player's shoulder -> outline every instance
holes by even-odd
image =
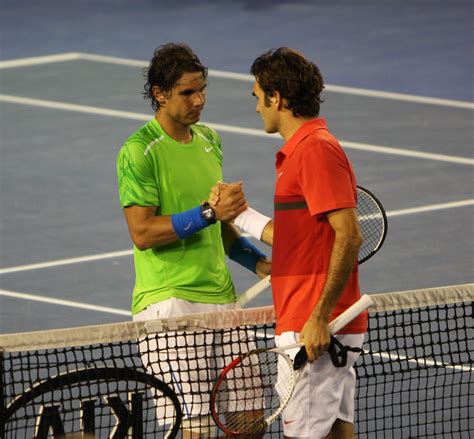
[[[193,131],[195,132],[198,137],[214,146],[219,146],[220,148],[220,138],[217,132],[213,129],[203,124],[194,124],[192,127]]]
[[[144,155],[149,148],[151,144],[156,143],[159,139],[158,133],[153,128],[150,121],[142,126],[126,139],[121,148],[119,154],[135,155],[137,154]]]
[[[341,146],[338,140],[332,133],[327,130],[315,130],[308,134],[308,135],[303,141],[304,146],[303,151],[314,151],[316,150],[322,152],[329,150],[336,153],[342,152]]]
[[[336,137],[327,131],[317,130],[308,135],[298,146],[295,156],[296,160],[305,167],[309,166],[314,168],[327,165],[329,163],[341,163],[345,165],[347,161],[347,158],[344,151]]]

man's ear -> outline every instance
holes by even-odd
[[[153,86],[152,88],[152,92],[153,96],[155,99],[160,105],[161,106],[165,105],[167,100],[167,95],[157,86]]]
[[[283,108],[283,103],[284,105],[283,99],[278,91],[275,91],[273,94],[272,98],[271,96],[271,102],[277,105],[277,109],[280,110]]]

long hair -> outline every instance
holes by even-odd
[[[202,73],[203,77],[207,78],[207,67],[204,67],[198,57],[193,52],[190,47],[185,44],[168,43],[155,49],[153,56],[148,67],[144,69],[145,82],[143,95],[145,99],[149,99],[152,107],[156,112],[159,109],[160,105],[153,95],[153,87],[158,86],[163,93],[167,93],[171,91],[174,86],[184,73],[193,73],[198,72]]]
[[[251,72],[255,77],[259,85],[265,94],[265,104],[268,105],[268,100],[277,90],[287,102],[285,108],[290,109],[295,117],[316,117],[319,115],[320,105],[323,101],[320,96],[324,86],[323,78],[319,69],[315,64],[307,59],[301,54],[294,50],[286,47],[282,47],[277,49],[273,49],[263,54],[254,61],[251,67]]]

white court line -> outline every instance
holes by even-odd
[[[402,209],[398,210],[390,211],[386,213],[387,217],[392,217],[431,211],[438,210],[454,208],[469,206],[470,205],[474,205],[474,199],[468,199],[466,200],[428,205],[419,207]]]
[[[400,93],[389,92],[352,87],[332,85],[326,84],[325,90],[330,92],[355,95],[408,102],[467,109],[474,109],[474,103],[471,102],[422,96]],[[77,52],[68,53],[46,56],[34,57],[0,62],[0,69],[37,65],[46,63],[76,60],[84,60],[119,65],[138,67],[142,68],[148,66],[148,61],[139,60],[85,53]],[[255,79],[252,75],[233,72],[209,69],[209,76],[212,77],[251,82]]]
[[[124,250],[122,251],[110,252],[99,254],[94,255],[57,260],[41,263],[32,264],[13,267],[4,268],[0,269],[0,274],[14,273],[14,272],[35,270],[38,269],[49,268],[58,266],[74,264],[99,260],[103,259],[107,259],[133,255],[133,250]]]
[[[471,165],[474,165],[474,159],[463,157],[432,153],[422,152],[419,151],[386,146],[358,143],[341,140],[340,143],[345,148],[365,151],[386,154],[397,155],[409,157],[420,158],[430,160],[438,161]]]
[[[332,85],[326,84],[325,90],[330,92],[357,95],[371,97],[417,103],[468,109],[474,109],[474,103],[463,101],[435,98],[407,94],[388,92],[351,87]],[[83,53],[76,54],[82,59],[92,61],[122,65],[133,66],[146,67],[149,62],[130,59],[92,54]],[[251,82],[255,81],[253,75],[210,69],[209,76],[212,77]]]
[[[28,271],[78,263],[94,261],[98,260],[128,256],[133,254],[133,250],[125,250],[121,251],[111,252],[87,256],[71,258],[40,263],[12,267],[0,268],[0,275],[24,271]],[[398,210],[395,210],[386,212],[387,217],[392,217],[427,212],[431,211],[469,206],[470,205],[474,205],[474,199],[470,199],[454,202],[443,203]],[[247,234],[243,234],[246,236],[251,236]]]
[[[394,352],[369,352],[364,350],[364,353],[379,357],[383,359],[391,361],[398,360],[406,361],[415,365],[418,367],[442,367],[446,369],[451,369],[458,372],[473,372],[474,368],[469,366],[459,365],[453,365],[439,361],[435,359],[420,357],[422,358],[414,358],[401,355]]]
[[[332,85],[327,85],[326,90],[335,93],[349,94],[370,97],[407,102],[456,108],[467,109],[474,110],[474,103],[466,101],[453,100],[420,96],[400,93],[388,92],[358,88]]]
[[[72,104],[62,102],[39,99],[27,98],[16,96],[0,94],[0,101],[18,104],[54,109],[77,112],[89,114],[101,115],[118,118],[140,120],[144,121],[151,119],[150,115],[103,108],[82,105]]]
[[[49,297],[24,293],[20,293],[11,291],[4,290],[0,290],[0,296],[10,297],[20,299],[59,305],[82,309],[92,310],[100,312],[130,316],[131,312],[126,310],[114,308],[88,304],[84,303],[60,299],[56,299]]]
[[[141,60],[132,59],[117,57],[101,55],[79,52],[81,53],[77,53],[80,59],[90,61],[102,63],[113,64],[118,65],[138,67],[144,68],[148,66],[149,62]]]
[[[24,105],[55,109],[120,118],[147,121],[152,117],[148,114],[129,112],[98,107],[79,105],[41,99],[37,99],[1,94],[0,101]],[[474,165],[474,159],[463,157],[423,152],[414,150],[359,143],[341,140],[341,144],[346,148],[385,154],[389,154],[452,163]],[[269,135],[262,130],[250,128],[213,123],[203,122],[210,127],[216,129],[217,131],[243,135],[248,135],[268,138],[275,138],[282,140],[277,134]]]
[[[453,107],[457,108],[474,109],[474,103],[464,101],[434,98],[422,96],[365,89],[361,88],[332,85],[326,84],[324,89],[330,92],[357,95],[391,100],[395,100],[433,105]],[[84,53],[76,53],[80,58],[86,60],[107,63],[122,65],[145,67],[148,65],[148,61],[140,61],[123,58]],[[254,82],[254,75],[219,70],[209,69],[209,76],[212,77],[236,80],[247,82]]]
[[[38,65],[50,63],[71,61],[83,59],[80,53],[72,52],[71,53],[67,53],[52,55],[33,57],[30,58],[16,59],[4,61],[0,61],[0,69],[6,69],[27,66]]]
[[[139,67],[146,67],[148,63],[144,61],[99,55],[89,54],[77,52],[69,52],[60,54],[25,58],[0,61],[0,69],[5,69],[22,67],[27,66],[69,61],[74,60],[85,60],[119,65]]]

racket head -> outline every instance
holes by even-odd
[[[373,193],[361,186],[357,186],[357,213],[360,229],[363,237],[363,241],[359,250],[358,261],[360,265],[372,257],[382,246],[385,240],[388,228],[388,223],[386,214],[382,204]]]
[[[291,397],[296,383],[297,374],[293,369],[293,361],[286,353],[268,349],[258,349],[236,358],[223,369],[215,383],[211,395],[211,414],[217,426],[228,436],[236,436],[261,432],[278,417]]]

